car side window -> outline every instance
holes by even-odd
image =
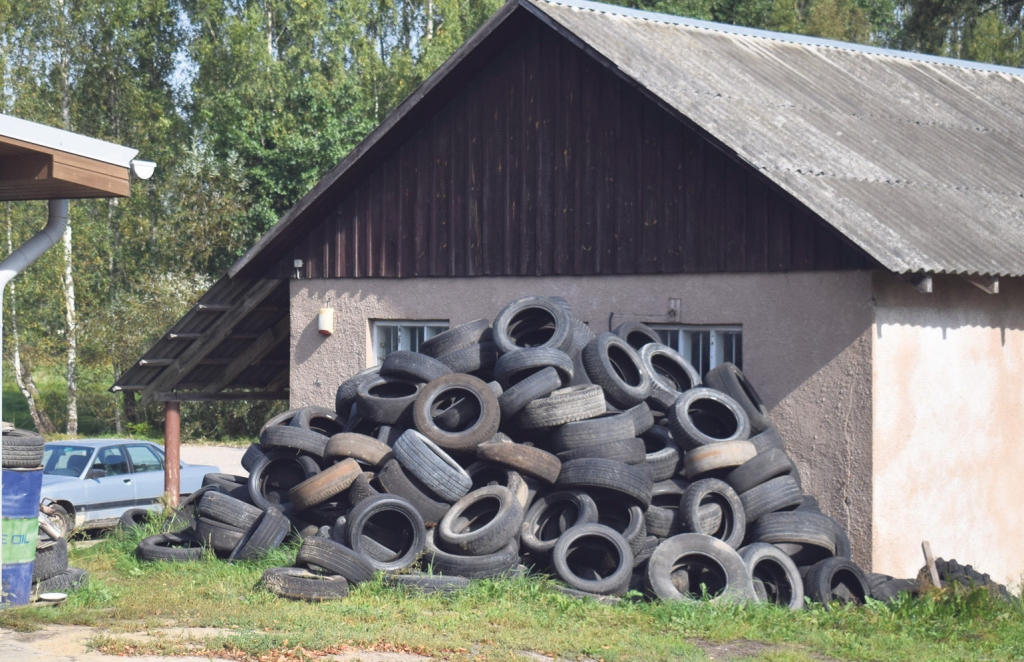
[[[131,445],[126,448],[135,472],[137,473],[155,471],[163,471],[163,466],[162,461],[150,447],[142,445]]]
[[[112,476],[126,474],[130,473],[127,459],[121,447],[117,446],[110,446],[100,450],[92,466],[93,470],[98,469],[102,469],[105,476]]]

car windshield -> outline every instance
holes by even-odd
[[[76,477],[80,475],[85,468],[92,453],[93,449],[86,447],[48,443],[45,447],[43,463],[44,474]]]

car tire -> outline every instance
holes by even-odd
[[[122,530],[129,530],[137,528],[142,528],[146,524],[150,514],[149,510],[145,508],[132,508],[123,512],[117,524],[116,528]]]
[[[351,549],[365,558],[376,570],[393,571],[405,568],[413,564],[425,546],[426,534],[422,516],[408,500],[389,494],[380,494],[363,500],[349,511],[345,527],[344,538]],[[374,519],[383,519],[388,526],[377,523]],[[380,540],[380,536],[388,536],[387,542]],[[396,515],[402,523],[395,522]]]
[[[477,447],[476,454],[478,459],[512,469],[523,475],[531,476],[548,484],[553,484],[557,479],[561,469],[561,461],[554,455],[536,447],[513,443],[492,443],[488,442]]]
[[[534,347],[551,348],[568,353],[572,347],[574,332],[571,315],[566,308],[549,297],[529,296],[513,301],[500,311],[493,323],[493,339],[499,351],[504,354],[519,349]]]
[[[754,523],[764,515],[777,511],[792,510],[801,504],[803,500],[803,495],[800,488],[791,476],[786,475],[778,477],[740,494],[748,524]]]
[[[479,319],[456,327],[425,340],[420,344],[419,352],[436,359],[441,356],[462,348],[468,345],[491,341],[492,335],[490,322],[485,319]]]
[[[668,422],[674,438],[681,447],[688,451],[720,442],[740,440],[746,440],[750,433],[749,419],[741,406],[729,396],[711,388],[697,387],[682,393],[668,412]]]
[[[567,529],[558,539],[551,553],[552,568],[559,579],[567,584],[570,588],[592,594],[620,596],[627,592],[632,573],[634,556],[629,544],[619,532],[600,524],[580,524]]]
[[[320,472],[320,468],[316,460],[307,456],[291,456],[269,455],[255,464],[247,482],[249,496],[254,505],[264,510],[271,508],[280,508],[287,502],[289,490]]]
[[[547,560],[558,539],[567,529],[577,525],[597,523],[599,514],[596,503],[590,495],[581,490],[563,490],[550,493],[537,498],[526,513],[520,531],[520,541],[522,548],[538,559]]]
[[[563,351],[547,348],[534,347],[525,349],[519,349],[504,354],[499,357],[494,367],[495,380],[504,388],[508,388],[517,384],[528,377],[548,367],[554,368],[560,377],[560,386],[568,385],[572,380],[574,370],[572,358]]]
[[[793,464],[784,451],[777,447],[772,446],[763,451],[758,449],[755,444],[757,455],[730,472],[724,479],[738,493],[742,494],[754,488],[775,478],[789,474],[793,469]]]
[[[385,358],[380,367],[380,376],[385,377],[390,377],[417,382],[426,383],[452,373],[448,367],[436,359],[423,353],[400,350],[389,353]]]
[[[325,449],[325,462],[337,462],[350,458],[370,467],[379,467],[394,458],[391,447],[378,439],[365,435],[353,433],[341,433],[331,437]]]
[[[672,404],[684,391],[701,386],[702,382],[698,371],[676,351],[660,343],[651,343],[642,347],[639,351],[641,362],[652,378],[652,397],[663,406]]]
[[[681,463],[681,455],[678,447],[675,443],[668,428],[657,426],[653,426],[641,436],[645,449],[645,463],[651,468],[652,478],[655,482],[665,481],[676,475],[680,468]]]
[[[372,580],[376,571],[369,560],[349,548],[328,539],[317,536],[312,536],[305,539],[299,549],[296,558],[296,565],[314,570],[318,568],[322,568],[330,573],[342,576],[351,584],[357,584]]]
[[[812,565],[828,557],[834,556],[836,549],[835,528],[831,519],[821,514],[804,511],[770,513],[761,517],[750,527],[750,540],[754,542],[766,542],[778,546],[791,557],[798,566]]]
[[[526,404],[516,419],[517,423],[525,429],[531,429],[555,427],[600,416],[606,412],[604,393],[600,386],[587,384],[553,390],[545,397],[539,397]]]
[[[602,387],[607,401],[616,407],[627,409],[641,403],[651,395],[651,377],[643,366],[638,353],[625,341],[610,333],[601,333],[583,349],[582,359],[587,373],[592,381]]]
[[[493,391],[484,381],[470,375],[454,374],[433,381],[425,386],[419,395],[413,407],[413,419],[416,429],[425,437],[443,449],[462,452],[471,452],[480,444],[492,438],[498,430],[500,422],[500,407]],[[437,403],[444,397],[459,397],[460,393],[465,398],[471,398],[478,407],[476,419],[470,424],[456,431],[444,430],[436,424],[434,410]]]
[[[502,420],[507,421],[512,419],[531,403],[547,397],[561,387],[561,379],[557,371],[553,368],[548,367],[538,371],[506,389],[497,397]]]
[[[32,581],[37,582],[49,579],[63,573],[68,567],[68,547],[65,539],[59,538],[55,543],[44,548],[36,550],[35,558],[32,573]]]
[[[727,394],[743,408],[750,422],[751,434],[757,434],[772,426],[767,408],[758,394],[743,372],[733,364],[727,362],[719,365],[707,373],[703,382],[709,387]]]
[[[261,585],[269,591],[280,597],[296,600],[315,602],[338,599],[347,597],[349,591],[347,579],[339,575],[323,575],[311,572],[302,568],[288,567],[267,568],[261,579]]]
[[[503,548],[515,537],[523,521],[523,508],[513,493],[505,487],[495,485],[481,488],[471,492],[454,504],[438,525],[435,541],[440,548],[455,554],[479,556],[494,553]]]
[[[385,465],[378,475],[377,479],[381,486],[387,493],[402,497],[411,503],[421,515],[427,527],[436,526],[447,512],[451,504],[439,500],[432,494],[430,489],[412,474],[406,472],[397,460],[392,460]]]
[[[87,585],[89,579],[89,575],[84,569],[69,567],[57,575],[39,582],[34,588],[38,594],[53,592],[68,592],[79,589]]]
[[[241,465],[245,471],[249,472],[255,464],[260,458],[264,457],[264,453],[258,444],[250,444],[241,459]]]
[[[195,561],[200,559],[203,551],[201,543],[191,536],[182,535],[171,533],[165,533],[145,538],[138,544],[137,555],[140,560],[153,562],[158,561],[170,561],[174,562]]]
[[[613,334],[625,341],[633,348],[639,352],[643,348],[651,344],[661,344],[661,338],[658,333],[648,326],[639,322],[633,321],[628,321],[621,324],[613,330]]]
[[[754,583],[757,601],[786,607],[792,611],[798,611],[804,608],[804,585],[798,569],[789,556],[773,545],[764,543],[754,543],[738,550]]]
[[[260,437],[260,448],[265,451],[274,449],[299,451],[313,456],[322,460],[329,437],[320,433],[298,427],[278,425],[267,428]]]
[[[606,413],[588,419],[571,422],[561,426],[554,431],[551,436],[552,449],[557,453],[572,450],[591,443],[635,438],[633,421],[621,413]]]
[[[805,593],[812,601],[822,604],[826,610],[830,609],[830,604],[836,600],[845,603],[864,604],[871,595],[866,576],[861,568],[850,560],[834,557],[818,562],[812,566],[804,579]]]
[[[229,554],[237,547],[246,534],[246,530],[242,529],[204,517],[198,517],[193,533],[194,538],[199,541],[206,547],[210,548],[217,552]]]
[[[357,411],[361,417],[378,425],[408,424],[411,420],[412,407],[423,387],[422,383],[397,377],[389,377],[377,375],[361,382],[357,388],[356,401]]]
[[[232,550],[228,558],[229,561],[246,560],[253,560],[261,557],[280,546],[291,529],[291,523],[285,515],[275,509],[269,509],[262,514],[243,536]]]
[[[591,458],[570,461],[563,464],[556,485],[561,488],[590,490],[595,489],[602,490],[607,493],[621,496],[631,503],[646,509],[650,504],[653,483],[649,474],[636,467],[609,460]]]
[[[467,494],[472,484],[472,480],[463,468],[435,443],[415,430],[407,430],[396,442],[394,448],[395,457],[403,467],[418,478],[438,498],[449,503],[454,503]]]
[[[711,602],[751,600],[754,596],[751,579],[743,560],[733,548],[718,539],[696,533],[684,533],[665,540],[657,547],[647,564],[646,583],[648,590],[660,599],[675,601],[703,599],[701,585],[705,586]],[[685,582],[685,591],[675,584]]]
[[[684,465],[685,475],[688,480],[693,480],[737,467],[745,463],[756,456],[756,449],[749,441],[741,440],[734,440],[705,445],[689,451],[685,454]]]
[[[435,542],[436,528],[427,530],[427,543],[423,561],[433,572],[443,575],[456,575],[471,579],[482,579],[498,577],[508,573],[519,564],[518,545],[514,539],[495,553],[477,556],[465,556],[448,553],[440,549]]]
[[[308,406],[298,410],[287,425],[318,433],[328,437],[343,431],[345,420],[339,416],[336,411],[324,407]]]
[[[45,450],[45,442],[42,436],[34,432],[14,428],[4,432],[0,436],[0,446],[2,446],[3,468],[23,468],[32,469],[41,466]]]
[[[315,474],[291,488],[288,493],[289,501],[293,510],[297,511],[306,510],[325,502],[347,490],[362,472],[362,470],[356,460],[349,458],[331,466],[326,469]]]
[[[217,491],[212,491],[203,495],[198,503],[197,510],[199,515],[240,529],[247,529],[255,524],[264,511],[259,508]]]
[[[432,593],[441,593],[446,594],[465,589],[469,586],[470,580],[464,577],[448,575],[432,574],[421,572],[411,572],[413,573],[386,574],[383,581],[387,584],[396,587],[403,587],[427,594]]]
[[[616,461],[631,465],[641,465],[647,463],[647,456],[643,440],[638,438],[631,438],[612,441],[597,442],[577,447],[571,450],[559,452],[555,455],[563,463],[572,460],[590,458],[602,458]]]
[[[745,513],[739,496],[723,481],[716,479],[703,479],[690,484],[685,490],[680,500],[679,512],[680,526],[683,531],[696,533],[722,540],[725,544],[734,549],[738,548],[743,543],[747,530]],[[718,505],[721,511],[721,518],[716,527],[711,513],[705,507],[712,504]]]

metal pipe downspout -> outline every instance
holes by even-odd
[[[68,212],[69,204],[67,199],[49,200],[49,211],[47,223],[43,228],[0,263],[0,392],[2,392],[2,350],[3,344],[2,311],[3,295],[7,285],[11,280],[34,262],[47,250],[60,240],[68,223]],[[0,499],[0,540],[2,540],[2,499]],[[2,593],[2,563],[0,563],[0,593]],[[2,466],[2,443],[0,443],[0,466]],[[2,420],[2,399],[0,399],[0,420]],[[0,474],[0,492],[2,492],[2,474]]]

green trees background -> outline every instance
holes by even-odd
[[[0,112],[139,148],[141,158],[159,163],[153,179],[135,182],[131,199],[71,202],[71,233],[15,282],[4,303],[4,418],[24,427],[69,434],[144,433],[160,414],[155,409],[133,406],[105,390],[226,268],[500,6],[502,0],[0,0]],[[628,0],[619,4],[703,19],[1024,67],[1021,43],[1024,0]],[[259,427],[269,405],[190,405],[183,410],[187,435],[244,435]],[[11,247],[23,242],[45,222],[45,202],[0,203],[0,230]]]

